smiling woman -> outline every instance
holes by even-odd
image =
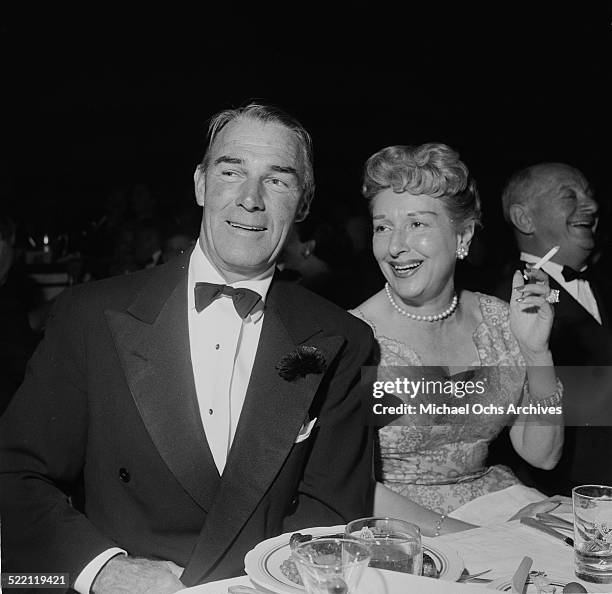
[[[373,244],[374,254],[387,280],[392,293],[411,304],[414,315],[435,315],[446,308],[454,298],[453,275],[458,251],[467,254],[476,224],[480,224],[480,202],[475,183],[469,176],[466,166],[458,159],[458,155],[445,145],[429,144],[412,151],[407,147],[388,147],[368,159],[364,181],[364,196],[370,200],[374,229]]]
[[[407,414],[379,429],[379,454],[375,514],[402,518],[419,523],[425,533],[434,535],[470,527],[445,515],[475,498],[519,482],[507,467],[486,465],[488,445],[506,424],[511,425],[510,434],[515,451],[535,466],[550,468],[557,462],[562,444],[562,415],[543,424],[526,422],[528,414],[516,416],[507,411],[509,406],[560,398],[548,343],[552,320],[552,307],[545,299],[549,291],[545,275],[540,271],[529,272],[529,279],[537,282],[526,285],[517,271],[514,281],[514,296],[509,307],[494,297],[466,291],[456,294],[454,278],[456,261],[466,257],[476,227],[480,224],[480,202],[475,183],[458,154],[446,145],[430,143],[419,147],[391,146],[376,153],[366,162],[363,189],[372,213],[374,255],[387,282],[385,288],[352,312],[372,326],[380,346],[378,381],[394,381],[400,371],[418,377],[428,375],[445,381],[468,378],[484,382],[486,391],[465,398],[466,410],[477,405],[491,414]],[[428,401],[457,411],[455,396],[449,394],[421,395],[415,400],[405,400],[423,412]]]

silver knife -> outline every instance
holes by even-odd
[[[517,569],[512,577],[511,582],[512,588],[512,592],[516,594],[522,594],[529,574],[529,571],[534,561],[529,557],[525,556],[522,560]]]
[[[568,521],[555,515],[547,513],[537,513],[536,518],[554,527],[559,528],[565,529],[573,531],[573,522]]]
[[[564,535],[553,528],[534,518],[526,517],[520,518],[520,523],[531,527],[539,531],[547,534],[563,542],[567,545],[573,548],[574,546],[574,542],[572,538]]]

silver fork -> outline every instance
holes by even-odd
[[[482,576],[492,571],[492,569],[488,569],[474,574],[466,573],[462,574],[457,581],[460,583],[469,582],[467,581],[477,580],[483,583],[488,583],[494,581],[491,579],[478,579]]]

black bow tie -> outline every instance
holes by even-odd
[[[582,271],[578,271],[564,264],[562,271],[562,275],[566,282],[570,282],[576,279],[589,280],[589,272],[588,268]]]
[[[198,313],[201,311],[222,295],[226,295],[231,297],[235,308],[239,316],[244,319],[249,315],[262,297],[256,292],[246,288],[234,288],[227,285],[222,285],[204,282],[197,282],[195,288],[195,306]]]

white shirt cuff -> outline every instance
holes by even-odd
[[[117,547],[113,547],[100,554],[91,561],[85,567],[80,573],[75,581],[74,588],[79,594],[90,594],[91,587],[96,577],[104,565],[112,558],[120,554],[128,555],[126,551]]]

